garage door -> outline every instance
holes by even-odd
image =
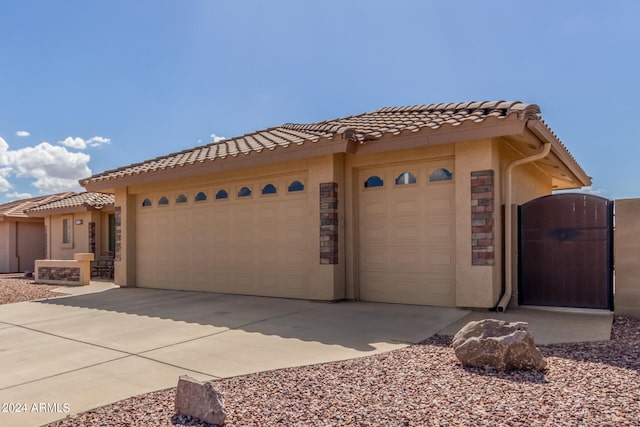
[[[433,163],[360,170],[358,198],[359,282],[360,298],[364,300],[386,302],[446,306],[455,306],[455,196],[452,164],[437,164]]]
[[[227,184],[199,191],[180,193],[144,195],[139,196],[136,222],[137,248],[137,285],[143,287],[198,290],[255,295],[306,298],[307,294],[304,285],[307,281],[309,272],[308,221],[307,193],[302,180],[282,179],[264,182]]]

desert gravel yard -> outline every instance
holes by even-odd
[[[549,368],[543,372],[520,372],[500,373],[460,367],[449,345],[452,337],[435,336],[420,344],[383,354],[347,361],[267,372],[222,380],[216,383],[224,395],[228,416],[226,426],[562,426],[640,426],[640,321],[616,316],[611,341],[591,343],[541,346]],[[173,407],[175,388],[135,397],[67,418],[48,426],[146,426],[207,425],[174,414]]]
[[[616,316],[611,341],[579,344],[540,346],[549,364],[545,372],[520,372],[500,373],[460,367],[449,345],[452,337],[436,336],[420,344],[383,354],[349,361],[260,373],[222,380],[217,383],[225,398],[228,426],[560,426],[636,426],[640,424],[640,321]],[[68,418],[48,426],[138,426],[207,425],[175,415],[173,411],[174,388],[125,400]]]
[[[19,273],[15,274],[0,274],[0,304],[5,304],[43,299],[63,296],[64,294],[51,291],[51,289],[60,288],[60,285],[51,285],[35,284],[33,279],[21,277]]]
[[[610,341],[540,346],[548,364],[545,372],[517,372],[501,373],[460,367],[450,346],[451,337],[435,336],[419,344],[382,354],[352,360],[298,368],[291,368],[225,379],[216,383],[223,394],[228,414],[227,426],[555,426],[640,426],[640,320],[615,317]],[[207,425],[173,413],[175,387],[131,398],[66,418],[48,426],[146,426]],[[0,304],[60,296],[50,290],[55,286],[36,285],[30,280],[2,275],[0,279]]]

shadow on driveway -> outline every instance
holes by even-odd
[[[96,310],[96,316],[105,311],[214,327],[217,333],[221,330],[239,330],[247,332],[346,347],[365,352],[377,349],[374,343],[403,344],[419,342],[466,315],[467,311],[450,308],[361,302],[328,303],[289,299],[221,294],[201,292],[133,288],[119,288],[98,293],[45,300],[38,303],[43,304]],[[128,327],[135,328],[137,323],[132,322]],[[154,333],[163,333],[162,329]]]

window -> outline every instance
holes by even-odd
[[[185,203],[187,202],[187,198],[186,195],[182,194],[179,194],[176,199],[176,203]]]
[[[364,186],[366,188],[381,187],[384,185],[384,181],[378,176],[371,176],[365,181]]]
[[[225,190],[221,189],[216,194],[215,199],[217,200],[222,199],[226,199],[228,198],[228,194]]]
[[[246,187],[242,187],[238,192],[238,197],[247,197],[251,195],[252,194],[252,190],[248,187],[244,186]]]
[[[195,198],[195,200],[196,202],[205,201],[207,200],[207,196],[206,193],[202,192],[198,192]]]
[[[276,187],[272,184],[266,184],[262,190],[262,195],[271,194],[276,194],[277,192],[277,191]]]
[[[438,169],[437,169],[430,175],[429,180],[431,182],[443,181],[452,180],[452,178],[453,174],[448,170],[444,168],[440,168]]]
[[[169,201],[167,197],[165,196],[163,196],[159,199],[158,204],[161,205],[168,205],[169,203]]]
[[[143,208],[144,207],[148,207],[152,205],[152,203],[150,199],[147,198],[146,197],[142,203]]]
[[[288,188],[288,191],[291,192],[303,191],[304,189],[304,184],[299,181],[296,180],[291,183]]]
[[[72,244],[73,235],[72,228],[73,224],[71,218],[63,218],[62,227],[62,243],[66,245],[68,244],[68,245]]]
[[[412,173],[408,172],[403,172],[396,178],[395,183],[397,185],[415,184],[416,182],[416,178]]]

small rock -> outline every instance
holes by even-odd
[[[507,322],[494,319],[485,319],[478,321],[470,322],[461,329],[454,337],[452,344],[457,358],[464,366],[490,368],[502,371],[515,369],[534,370],[540,370],[545,368],[546,362],[534,342],[534,338],[526,322]]]
[[[186,375],[180,376],[176,391],[175,402],[175,413],[193,417],[210,424],[223,425],[226,417],[226,413],[221,393],[215,388],[213,382],[201,382]]]

